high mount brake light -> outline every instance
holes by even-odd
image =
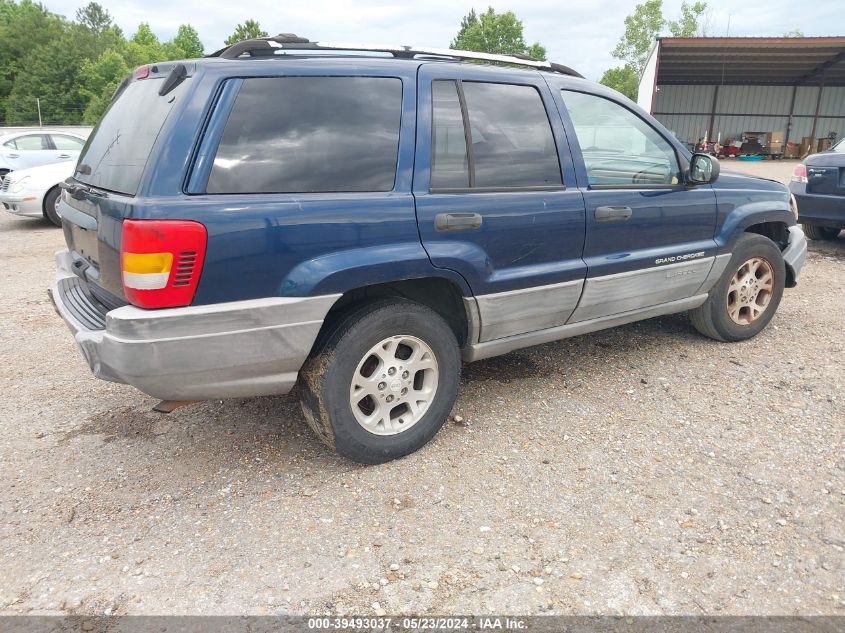
[[[186,306],[192,302],[200,277],[204,261],[207,239],[207,231],[199,222],[179,220],[125,220],[122,227],[121,250],[121,268],[124,293],[129,302],[140,308],[157,308]]]
[[[150,74],[150,65],[143,65],[135,69],[133,76],[135,80],[140,80],[148,78]]]
[[[791,179],[792,182],[808,183],[808,174],[806,165],[802,163],[795,166]]]

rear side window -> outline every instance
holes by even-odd
[[[30,150],[45,150],[49,149],[49,144],[45,135],[28,135],[26,136],[18,137],[15,141],[15,149],[26,151]]]
[[[562,186],[560,165],[551,126],[540,93],[533,86],[479,82],[437,80],[432,83],[433,111],[433,143],[431,189],[470,188],[521,188]],[[469,135],[465,131],[465,121],[469,123]],[[469,152],[466,143],[467,135],[470,141]]]
[[[402,89],[401,79],[378,77],[277,77],[245,79],[229,115],[207,184],[207,193],[276,193],[388,191],[393,189],[396,171],[401,113]]]
[[[433,119],[433,152],[432,157],[431,188],[466,188],[470,185],[466,138],[460,100],[456,82],[451,80],[436,80],[432,85]]]
[[[112,103],[90,136],[81,153],[75,178],[93,186],[130,195],[135,195],[153,147],[164,124],[176,104],[180,103],[190,82],[183,81],[163,96],[158,95],[164,77],[131,81]]]

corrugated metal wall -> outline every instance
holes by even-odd
[[[714,140],[721,132],[721,139],[737,138],[745,131],[786,131],[793,88],[789,86],[720,86],[717,102],[714,129],[709,136]],[[654,112],[656,117],[683,142],[693,143],[703,136],[710,122],[715,85],[660,85],[655,97]],[[845,136],[845,87],[824,87],[815,137],[827,136],[829,132],[835,132],[838,138]],[[797,89],[793,114],[793,121],[788,140],[797,142],[811,133],[819,88],[815,86],[802,86]]]

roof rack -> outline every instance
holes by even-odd
[[[299,51],[332,50],[374,52],[390,54],[397,58],[414,59],[419,57],[458,60],[472,60],[504,63],[554,72],[580,78],[584,78],[581,74],[567,66],[553,62],[537,60],[523,54],[505,55],[453,49],[415,47],[402,45],[398,46],[354,43],[314,42],[294,34],[284,33],[277,36],[253,39],[241,41],[219,50],[206,56],[227,59],[236,59],[244,56],[255,57],[263,57],[274,56],[281,50]]]

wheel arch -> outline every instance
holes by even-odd
[[[366,302],[393,297],[406,299],[427,306],[439,314],[451,328],[460,346],[466,346],[477,329],[477,318],[475,301],[456,280],[440,276],[430,276],[370,284],[349,289],[333,304],[326,316],[312,353],[319,348],[338,322],[351,310]]]

